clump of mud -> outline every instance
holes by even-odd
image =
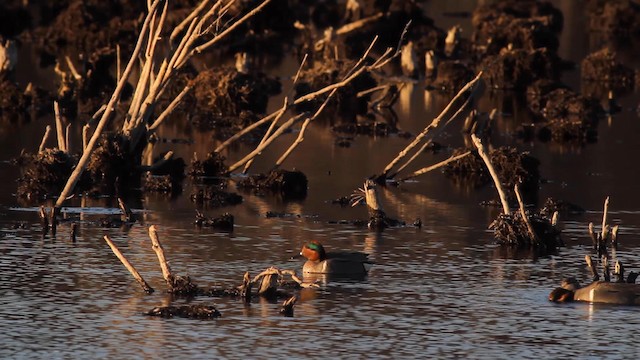
[[[614,90],[617,92],[623,92],[631,90],[634,86],[636,77],[635,71],[619,62],[616,58],[616,52],[607,48],[601,50],[590,54],[581,62],[581,77],[583,82],[587,82],[584,87],[588,94],[592,94],[601,96],[605,95],[607,90]]]
[[[559,142],[591,142],[596,140],[597,136],[597,125],[600,117],[604,114],[604,110],[597,99],[584,96],[567,89],[558,89],[549,93],[542,112],[542,116],[546,122],[543,129],[539,133],[539,137],[544,140],[553,140]]]
[[[640,6],[637,2],[628,0],[609,1],[603,0],[590,0],[587,7],[589,19],[589,30],[619,37],[628,38],[640,35]]]
[[[93,49],[107,47],[115,48],[116,44],[127,44],[132,48],[136,41],[136,36],[139,25],[139,17],[146,9],[146,3],[140,2],[131,3],[124,0],[111,1],[91,0],[70,0],[66,3],[62,3],[49,9],[45,14],[50,17],[50,23],[45,19],[41,19],[41,25],[32,31],[21,34],[24,41],[34,43],[38,47],[49,53],[56,54],[68,47],[73,47],[81,52],[90,53]],[[131,49],[122,49],[129,53]]]
[[[0,121],[12,123],[22,123],[29,119],[29,109],[32,103],[32,98],[19,89],[15,82],[10,80],[8,74],[0,72]]]
[[[454,93],[458,91],[474,78],[475,73],[466,65],[463,62],[447,60],[439,63],[437,67],[435,79],[432,82],[428,82],[428,87],[448,93]]]
[[[188,172],[189,176],[193,178],[213,178],[226,177],[228,174],[228,168],[224,162],[226,158],[220,154],[215,152],[210,152],[205,160],[199,160],[195,156],[191,162],[191,166]]]
[[[239,180],[237,184],[238,188],[252,189],[255,191],[268,191],[280,194],[285,198],[306,198],[308,181],[306,175],[298,170],[290,171],[278,169],[272,171],[267,174],[258,174]]]
[[[198,319],[212,319],[221,317],[221,313],[212,305],[197,304],[197,305],[167,306],[156,307],[149,311],[144,313],[144,315],[166,318],[178,317]]]
[[[542,252],[547,253],[552,251],[563,245],[559,230],[551,224],[551,220],[538,214],[528,213],[528,217],[536,237],[532,238],[528,228],[519,210],[508,215],[501,214],[489,225],[489,229],[493,230],[496,241],[501,244],[510,245],[521,247],[533,247],[538,249]]]
[[[563,20],[562,13],[548,2],[529,1],[500,1],[476,8],[472,16],[472,23],[474,27],[474,32],[472,36],[472,41],[476,49],[477,55],[481,56],[497,54],[504,48],[509,47],[517,49],[531,50],[545,48],[554,53],[558,50],[559,43],[557,32],[561,31]]]
[[[95,149],[92,153],[87,166],[86,173],[90,179],[90,185],[92,188],[92,192],[96,192],[101,195],[106,194],[125,193],[131,189],[140,187],[140,180],[141,174],[139,165],[140,161],[140,157],[133,156],[129,148],[129,141],[127,137],[120,133],[110,133],[102,135]]]
[[[557,200],[552,198],[547,198],[545,202],[539,212],[539,216],[540,215],[547,218],[551,218],[556,211],[560,213],[571,214],[581,214],[585,212],[585,210],[579,206],[572,203],[561,200]]]
[[[480,69],[485,71],[484,79],[485,79],[490,88],[524,90],[528,86],[534,82],[542,79],[546,79],[552,81],[558,81],[559,77],[559,71],[562,65],[560,60],[557,55],[543,48],[530,50],[518,49],[504,49],[498,54],[485,57],[479,66]]]
[[[45,149],[37,154],[22,154],[15,162],[20,167],[21,175],[18,180],[17,196],[22,199],[36,201],[45,199],[61,192],[65,184],[75,165],[76,161],[66,153],[57,149]]]
[[[527,153],[521,153],[517,149],[510,147],[501,147],[489,151],[489,156],[501,182],[505,187],[510,197],[514,198],[513,188],[517,184],[521,184],[521,190],[526,193],[536,191],[540,179],[539,170],[539,161]],[[460,159],[447,164],[444,171],[445,175],[457,182],[462,183],[471,184],[475,187],[484,186],[492,181],[491,177],[487,169],[485,164],[477,152],[472,152],[471,154]],[[456,149],[453,153],[454,156],[466,152],[466,149]]]
[[[218,186],[207,186],[194,189],[190,196],[191,201],[199,205],[204,205],[212,207],[218,207],[234,205],[242,203],[243,199],[241,195],[224,191],[225,184]]]
[[[256,113],[266,113],[269,96],[278,94],[281,90],[281,86],[279,80],[269,78],[261,73],[242,73],[230,68],[222,67],[200,72],[194,80],[192,93],[195,100],[195,110],[215,117],[230,116],[239,116],[242,111],[250,111]]]
[[[214,229],[231,232],[234,228],[234,216],[229,213],[225,213],[217,217],[209,218],[197,211],[195,223],[197,226],[214,228]]]

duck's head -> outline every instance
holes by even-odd
[[[322,261],[326,259],[326,253],[323,246],[317,240],[313,240],[302,247],[300,254],[307,259],[311,261]]]
[[[569,302],[574,300],[574,291],[566,289],[562,287],[559,287],[555,289],[549,294],[549,300],[555,302]]]
[[[564,278],[561,283],[561,287],[554,289],[549,295],[549,300],[555,302],[569,302],[574,300],[574,295],[576,290],[580,288],[579,282],[574,278]]]

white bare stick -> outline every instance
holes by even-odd
[[[469,151],[465,152],[465,153],[454,156],[452,156],[445,160],[438,163],[421,169],[416,171],[409,175],[403,178],[397,181],[405,181],[416,177],[437,169],[446,165],[452,162],[462,158],[472,153]]]
[[[298,135],[296,139],[280,158],[276,161],[275,168],[278,168],[298,145],[303,142],[304,138],[304,134],[306,129],[311,121],[315,120],[322,112],[326,107],[330,100],[335,95],[339,88],[334,88],[330,93],[325,99],[321,105],[313,115],[305,120]],[[377,35],[368,48],[361,57],[351,69],[346,73],[345,79],[350,77],[350,74],[355,73],[365,60],[372,49],[378,38]],[[361,69],[366,69],[366,67],[362,67]]]
[[[49,137],[52,130],[50,125],[47,125],[45,129],[45,132],[38,150],[38,152],[42,152],[44,149]]]
[[[439,135],[449,124],[460,117],[463,113],[467,113],[472,110],[468,106],[471,102],[472,96],[469,96],[467,99],[460,107],[442,126],[436,127],[429,135],[431,136],[427,139],[426,137],[424,143],[419,150],[414,153],[405,163],[398,168],[398,170],[391,174],[385,177],[393,179],[396,176],[415,160],[419,155],[423,153],[428,146],[432,143],[432,139]]]
[[[218,153],[223,150],[236,140],[260,126],[276,118],[279,113],[283,111],[283,109],[280,109],[274,112],[262,119],[248,126],[225,141],[214,150],[217,154]]]
[[[148,127],[148,131],[154,131],[157,127],[161,125],[164,120],[171,114],[180,103],[184,97],[192,89],[188,84],[181,92],[158,117],[151,126]]]
[[[73,63],[69,57],[70,56],[65,56],[65,61],[66,59],[67,64],[72,75],[76,80],[77,81],[81,81],[82,79],[82,77],[78,72]]]
[[[494,168],[488,155],[485,150],[484,146],[479,138],[474,134],[470,134],[474,144],[478,150],[478,153],[485,163],[493,180],[499,195],[503,208],[503,213],[508,216],[510,213],[508,202],[505,193],[503,189],[499,178]]]
[[[162,271],[163,277],[170,287],[172,287],[174,278],[171,271],[169,264],[165,257],[163,248],[159,240],[156,229],[155,225],[151,225],[149,228],[149,236],[152,242],[152,247],[158,258],[159,263]]]
[[[138,271],[135,268],[126,258],[109,237],[109,236],[105,234],[104,239],[117,257],[140,285],[146,293],[153,293],[154,291],[142,277]]]
[[[454,97],[445,108],[418,136],[391,161],[383,171],[383,175],[386,177],[393,167],[427,136],[431,129],[436,128],[439,124],[446,116],[452,108],[453,104],[457,102],[467,91],[471,90],[470,96],[474,96],[476,90],[481,87],[476,85],[480,83],[483,72],[480,71],[475,78],[465,85]]]
[[[56,128],[58,145],[59,150],[63,152],[66,152],[66,144],[63,127],[62,121],[59,108],[59,105],[57,101],[54,101],[54,112]]]
[[[65,133],[65,150],[67,153],[71,153],[71,143],[70,134],[71,124],[69,124],[66,126]]]
[[[277,129],[270,138],[266,140],[263,144],[247,155],[245,157],[229,167],[229,172],[232,172],[242,166],[248,161],[253,158],[261,152],[273,142],[277,138],[294,124],[302,118],[305,114],[303,113],[291,118]]]
[[[119,44],[116,44],[116,75],[117,83],[119,83],[121,75],[121,56],[120,52],[121,52]]]
[[[204,0],[177,26],[175,27],[170,36],[170,42],[173,43],[175,39],[190,23],[209,3],[209,0]],[[219,2],[214,6],[217,6],[221,3]]]
[[[197,47],[192,51],[195,53],[200,53],[213,45],[219,41],[236,28],[260,11],[268,4],[272,1],[270,0],[265,0],[258,6],[244,16],[239,20],[234,23],[229,27],[209,41],[204,44]]]
[[[262,146],[271,135],[273,132],[275,127],[281,118],[284,114],[288,106],[288,97],[284,97],[284,103],[280,110],[277,114],[275,118],[270,125],[265,134],[258,145],[258,146]],[[243,170],[243,174],[246,174],[252,164],[254,159],[252,157],[245,165]]]
[[[604,209],[603,213],[602,224],[601,237],[602,241],[605,241],[607,233],[607,220],[609,201],[609,196],[606,197],[604,204]]]
[[[519,186],[516,182],[514,189],[519,205],[520,213],[522,218],[525,223],[530,236],[534,244],[537,244],[539,240],[526,213],[524,202],[523,202],[519,188]]]
[[[88,136],[90,128],[91,127],[87,124],[83,126],[82,131],[82,149],[83,151],[86,149],[88,141]]]
[[[68,180],[56,202],[55,207],[60,207],[73,190],[76,184],[85,168],[91,154],[101,135],[104,128],[107,124],[113,111],[115,110],[115,103],[117,102],[129,76],[134,66],[135,60],[140,52],[144,39],[148,29],[151,16],[156,10],[160,0],[154,0],[150,12],[145,19],[137,42],[132,55],[124,71],[119,83],[118,83],[102,116],[88,144],[84,151],[82,156]]]

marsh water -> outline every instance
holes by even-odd
[[[640,192],[638,188],[640,144],[640,120],[636,111],[638,96],[633,94],[618,98],[623,111],[599,123],[597,142],[575,147],[537,142],[522,142],[513,136],[518,124],[531,121],[510,93],[487,93],[479,105],[482,112],[497,107],[501,112],[491,138],[493,146],[512,145],[539,158],[542,182],[537,196],[541,204],[548,196],[580,205],[587,212],[561,216],[565,244],[555,255],[541,256],[496,245],[487,227],[499,210],[479,203],[496,198],[494,187],[477,189],[456,185],[438,170],[403,184],[379,189],[382,203],[388,215],[410,223],[419,217],[423,227],[399,227],[378,232],[339,222],[367,218],[366,208],[334,205],[331,200],[350,194],[366,177],[379,172],[410,140],[398,137],[356,136],[349,148],[336,146],[330,128],[320,123],[308,128],[303,144],[285,161],[284,168],[302,170],[309,179],[308,194],[303,200],[285,201],[277,196],[238,191],[245,198],[241,205],[215,209],[196,207],[189,198],[191,185],[188,179],[180,196],[146,195],[133,208],[142,220],[129,228],[101,228],[98,219],[118,211],[115,199],[71,199],[63,210],[63,216],[80,224],[76,243],[69,240],[69,222],[63,222],[55,236],[43,234],[35,208],[21,206],[14,196],[18,170],[4,161],[0,167],[0,358],[331,358],[541,358],[573,356],[581,358],[638,358],[635,334],[640,324],[640,316],[636,307],[550,303],[546,296],[566,275],[587,282],[589,277],[582,257],[592,251],[587,231],[588,222],[601,223],[603,200],[610,195],[609,223],[620,225],[620,246],[613,255],[631,270],[640,270]],[[146,230],[150,224],[156,225],[174,273],[190,275],[199,286],[233,286],[240,283],[245,270],[254,275],[270,266],[301,271],[302,261],[293,258],[307,239],[318,239],[329,249],[365,251],[375,263],[365,280],[325,279],[319,288],[302,290],[293,318],[280,316],[280,304],[261,301],[246,306],[236,298],[171,299],[165,292],[161,272]],[[425,91],[423,84],[406,85],[395,108],[399,128],[416,135],[447,103],[451,96]],[[596,48],[585,29],[581,1],[554,1],[566,15],[559,56],[577,62]],[[5,161],[37,148],[50,117],[0,131],[0,153]],[[194,152],[203,157],[217,145],[210,135],[172,122],[159,131],[160,138],[194,140],[191,144],[160,144],[157,153],[169,147],[188,160]],[[162,319],[142,315],[155,306],[188,303],[214,304],[223,315],[216,320]],[[442,16],[445,11],[472,10],[475,2],[429,1],[424,9],[443,29],[460,22],[470,35],[469,19]],[[157,292],[145,295],[101,238],[107,233]],[[235,216],[235,227],[231,234],[194,226],[196,208],[211,216],[229,212]],[[285,136],[257,160],[252,172],[266,171],[296,137],[295,132]],[[292,58],[270,70],[283,77],[285,90],[298,64]],[[440,140],[451,146],[460,146],[464,139],[454,126]],[[225,154],[230,160],[238,159],[252,149],[241,144]],[[565,80],[579,91],[579,69],[565,73]],[[425,154],[422,164],[431,164],[448,157],[448,153]],[[290,216],[266,217],[268,211],[285,213]],[[272,108],[277,108],[282,98],[273,98]],[[232,180],[228,189],[236,191]]]

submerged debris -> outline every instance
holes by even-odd
[[[234,217],[232,214],[226,213],[218,217],[208,218],[200,212],[196,210],[197,211],[195,223],[198,226],[210,227],[215,229],[227,231],[233,231],[234,225]]]
[[[236,193],[232,193],[222,190],[222,186],[204,186],[206,187],[201,187],[193,191],[190,196],[191,201],[197,204],[215,207],[219,207],[239,204],[243,202],[243,197]]]
[[[489,226],[489,229],[493,230],[496,241],[501,244],[521,246],[531,246],[539,249],[544,252],[550,252],[563,245],[560,235],[560,230],[552,223],[550,219],[539,214],[533,214],[529,212],[527,214],[535,235],[533,238],[526,223],[523,218],[520,212],[514,212],[506,215],[501,213]]]
[[[198,319],[211,319],[221,317],[221,313],[212,305],[198,304],[197,305],[165,306],[156,307],[149,311],[144,313],[144,315],[166,318],[178,317]]]
[[[191,163],[191,167],[187,174],[193,178],[197,178],[206,177],[210,178],[227,176],[228,172],[228,169],[224,162],[227,158],[216,152],[210,152],[205,160],[198,160],[195,153]]]
[[[257,191],[260,190],[267,190],[278,193],[287,198],[302,198],[306,197],[308,180],[305,174],[297,170],[291,171],[279,169],[271,171],[267,174],[261,174],[253,175],[238,181],[237,188],[253,189]]]
[[[522,183],[522,189],[526,192],[536,192],[540,177],[539,172],[539,161],[526,152],[521,152],[512,147],[501,147],[490,151],[489,156],[501,181],[507,188],[512,189],[516,183]],[[491,178],[487,169],[483,161],[476,151],[469,155],[446,165],[444,172],[446,176],[458,182],[471,184],[475,187],[483,186],[491,182]],[[466,149],[456,149],[453,153],[454,156],[466,152]]]
[[[588,83],[583,86],[583,90],[588,90],[588,94],[603,96],[610,90],[614,90],[617,92],[624,92],[630,90],[634,87],[636,80],[636,76],[635,71],[619,62],[616,58],[616,53],[607,48],[601,50],[590,54],[582,61],[580,69],[582,81]]]

